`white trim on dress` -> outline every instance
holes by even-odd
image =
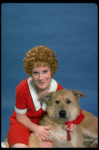
[[[43,102],[42,108],[40,102],[38,98],[38,96],[36,90],[35,85],[33,81],[33,79],[34,78],[30,77],[27,82],[28,82],[29,89],[33,103],[34,103],[35,109],[37,112],[41,107],[45,112],[46,108],[46,104]],[[57,90],[57,86],[58,86],[56,81],[53,79],[51,79],[51,85],[49,91],[50,92],[55,92]]]
[[[46,107],[47,107],[45,102],[44,101],[41,108],[41,106],[40,102],[38,98],[38,95],[36,91],[35,85],[33,81],[33,78],[31,77],[29,77],[27,81],[30,93],[34,106],[36,111],[37,111],[42,108],[45,112],[46,111]],[[51,79],[51,84],[50,88],[48,92],[55,92],[57,89],[58,84],[57,83],[54,79]],[[20,114],[23,114],[27,112],[27,108],[25,109],[18,109],[15,105],[15,111]]]
[[[27,108],[25,109],[18,109],[15,105],[15,111],[20,114],[23,114],[27,112]]]

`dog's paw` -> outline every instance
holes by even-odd
[[[98,146],[98,139],[96,139],[90,144],[90,148],[97,148]]]

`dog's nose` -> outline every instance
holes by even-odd
[[[60,110],[59,113],[60,117],[65,117],[66,115],[66,111],[64,110]]]

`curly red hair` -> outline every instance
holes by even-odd
[[[33,66],[36,64],[34,63],[40,62],[39,65],[40,67],[40,63],[42,66],[42,62],[44,66],[44,63],[46,67],[47,63],[50,67],[51,72],[52,76],[56,73],[56,71],[58,68],[58,60],[55,55],[55,52],[49,48],[45,46],[37,46],[31,49],[25,54],[25,58],[23,59],[25,71],[29,76],[32,76],[32,72]]]

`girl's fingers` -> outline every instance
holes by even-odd
[[[73,132],[76,130],[77,126],[77,125],[72,124],[70,128],[66,125],[63,126],[62,129],[69,130]]]
[[[38,136],[40,137],[37,137],[41,140],[44,140],[49,136],[44,133]]]
[[[70,128],[66,126],[63,126],[62,129],[69,130],[70,130]]]
[[[71,131],[75,132],[74,131],[76,130],[77,126],[75,125],[71,128]]]
[[[45,140],[45,137],[42,136],[41,139],[42,141]]]
[[[39,140],[42,141],[41,137],[38,137]]]
[[[50,135],[50,132],[49,132],[45,130],[44,134],[48,136]]]
[[[44,127],[45,130],[50,130],[52,128],[45,126]]]

